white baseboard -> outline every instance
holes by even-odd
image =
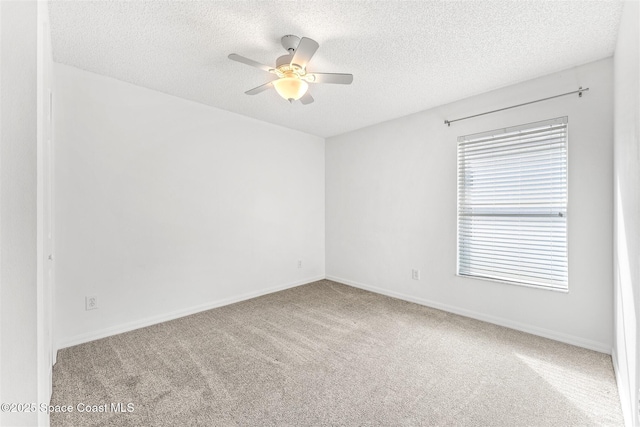
[[[633,427],[633,417],[634,405],[630,393],[628,381],[624,378],[619,366],[617,351],[613,348],[611,352],[613,368],[614,372],[621,405],[624,421],[626,427]]]
[[[330,280],[376,293],[396,298],[452,313],[498,325],[596,351],[611,355],[611,348],[605,344],[570,335],[517,322],[507,319],[489,315],[453,306],[368,285],[347,279],[328,275],[321,275],[302,280],[207,303],[176,311],[146,318],[87,333],[81,334],[67,338],[58,343],[57,349],[61,349],[160,323],[215,308],[227,305],[324,279]]]
[[[70,337],[58,342],[57,349],[61,349],[107,337],[164,322],[179,318],[200,312],[246,300],[313,282],[324,279],[325,275],[321,275],[302,280],[239,295],[232,297],[214,301],[184,309],[138,320]]]
[[[407,301],[448,312],[502,326],[569,344],[600,352],[607,354],[611,354],[611,347],[606,344],[550,330],[529,325],[517,322],[511,320],[437,302],[392,291],[364,284],[348,279],[327,275],[326,279],[369,291]]]

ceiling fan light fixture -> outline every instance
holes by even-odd
[[[273,87],[282,98],[291,102],[299,100],[304,106],[313,103],[314,99],[308,91],[309,83],[351,84],[353,80],[353,75],[341,73],[319,73],[315,72],[307,74],[306,66],[319,47],[318,43],[310,38],[285,35],[282,39],[282,44],[288,53],[277,58],[275,68],[234,53],[228,55],[229,59],[263,70],[272,74],[271,80],[259,86],[244,92],[248,95],[255,95]]]
[[[273,81],[272,83],[276,90],[279,95],[286,100],[288,100],[291,102],[294,100],[298,100],[307,92],[308,88],[308,83],[305,81],[297,77],[286,77]]]

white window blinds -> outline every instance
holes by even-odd
[[[567,240],[567,117],[458,138],[458,274],[557,289],[568,290]]]

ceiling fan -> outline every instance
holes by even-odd
[[[276,67],[271,67],[234,53],[229,55],[229,59],[258,68],[273,74],[271,81],[245,92],[249,95],[254,95],[274,87],[279,95],[290,102],[297,100],[306,105],[315,101],[308,91],[308,83],[352,84],[353,74],[329,73],[308,73],[306,69],[308,63],[320,45],[316,41],[305,37],[301,38],[294,35],[285,35],[281,40],[282,45],[289,53],[276,59]]]

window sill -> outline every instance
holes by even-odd
[[[538,289],[557,292],[567,294],[569,293],[569,289],[564,289],[551,287],[529,283],[523,282],[518,282],[498,279],[480,276],[466,275],[456,273],[456,276],[461,278],[478,280],[487,281],[504,284]]]

